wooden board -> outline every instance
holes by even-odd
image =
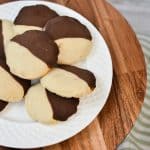
[[[111,55],[113,62],[114,72],[113,83],[110,95],[106,104],[102,111],[96,119],[85,129],[80,133],[72,138],[61,143],[42,149],[47,150],[113,150],[117,148],[117,145],[121,143],[131,129],[140,111],[144,98],[145,91],[146,87],[146,72],[144,59],[142,51],[139,43],[133,31],[130,26],[121,14],[104,0],[51,0],[52,1],[64,5],[73,9],[80,13],[91,21],[98,29],[104,37],[109,47]],[[5,2],[10,0],[1,0],[1,3]]]

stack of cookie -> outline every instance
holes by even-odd
[[[66,121],[72,114],[76,113],[80,98],[89,94],[96,88],[96,80],[94,75],[90,71],[73,66],[73,64],[85,59],[92,49],[92,37],[89,31],[85,26],[75,19],[67,16],[60,16],[54,11],[43,5],[37,5],[33,6],[29,6],[22,8],[13,23],[6,20],[0,20],[0,112],[6,107],[8,103],[17,102],[24,98],[27,111],[31,118],[42,123],[51,123],[55,121]],[[38,79],[39,82],[35,84],[31,84],[31,81]]]

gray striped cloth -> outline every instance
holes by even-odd
[[[148,79],[147,85],[147,89],[145,98],[143,106],[140,114],[133,128],[125,140],[119,145],[118,150],[150,150],[150,8],[150,0],[109,0],[112,4],[114,6],[125,16],[128,21],[132,26],[136,33],[142,46],[145,57],[147,68],[147,81]]]
[[[128,136],[127,137],[123,142],[118,148],[118,150],[150,150],[150,37],[149,37],[142,35],[138,35],[138,37],[141,43],[145,56],[145,58],[147,66],[147,81],[148,79],[147,85],[147,89],[145,98],[141,113],[140,114],[137,120],[135,125]]]

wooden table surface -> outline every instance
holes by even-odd
[[[73,9],[80,13],[91,21],[97,28],[101,33],[106,41],[109,47],[113,63],[113,72],[114,74],[112,87],[110,95],[106,104],[102,111],[99,115],[88,127],[78,134],[70,139],[58,144],[40,149],[49,150],[113,150],[117,148],[117,145],[121,143],[131,129],[140,111],[144,98],[145,91],[146,87],[146,71],[143,53],[140,45],[133,31],[130,26],[121,14],[104,0],[51,0],[52,1],[64,5]],[[12,0],[1,0],[0,3],[11,1]],[[1,146],[0,150],[7,149],[2,147]]]

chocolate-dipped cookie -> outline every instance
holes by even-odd
[[[28,80],[21,79],[17,77],[10,73],[9,69],[6,64],[5,61],[1,60],[0,61],[0,100],[6,102],[16,102],[21,100],[24,96],[28,89],[31,86],[31,82]],[[6,103],[0,103],[3,104],[4,107]]]
[[[47,21],[52,19],[53,18],[57,17],[58,15],[57,13],[46,6],[44,5],[36,5],[32,6],[27,6],[22,8],[18,14],[14,22],[15,25],[20,25],[35,26],[43,28],[47,22]]]
[[[7,20],[0,20],[0,57],[1,59],[5,59],[5,48],[10,39],[12,38],[14,34],[13,29],[13,23]]]
[[[88,29],[82,24],[77,20],[73,18],[65,16],[60,16],[48,21],[48,22],[45,27],[45,31],[54,39],[57,44],[59,48],[60,54],[59,52],[58,63],[61,64],[72,64],[77,62],[85,58],[89,53],[92,47],[92,38],[90,33]]]
[[[42,78],[41,79],[41,83],[43,87],[44,87],[51,92],[52,92],[63,97],[72,97],[79,98],[83,96],[85,96],[90,93],[95,89],[96,85],[96,80],[94,75],[90,71],[73,66],[65,65],[59,65],[59,67],[57,68],[52,69],[47,75]]]
[[[5,49],[10,40],[10,39],[19,34],[21,34],[25,32],[25,31],[32,30],[43,30],[39,27],[29,26],[18,25],[14,25],[11,21],[5,20],[0,20],[0,58],[5,59]]]
[[[66,120],[77,111],[77,107],[79,103],[79,99],[75,98],[65,98],[52,93],[48,91],[41,86],[41,84],[37,84],[37,85],[32,86],[28,91],[25,97],[25,104],[27,111],[33,120],[39,121],[39,122],[48,124],[53,122],[57,120],[60,121],[64,121]]]
[[[40,77],[44,75],[49,71],[50,67],[52,67],[56,65],[58,56],[58,48],[56,44],[51,40],[46,32],[34,30],[32,30],[24,33],[20,35],[18,35],[11,39],[11,40],[6,49],[6,53],[7,63],[12,73],[22,78],[27,79],[35,79]]]

